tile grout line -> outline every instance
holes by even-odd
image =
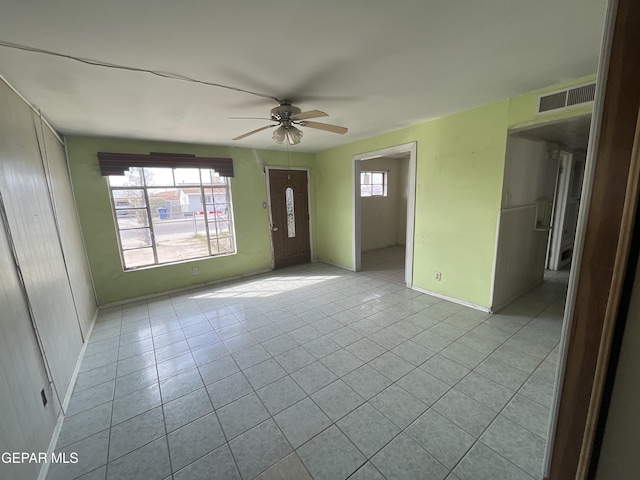
[[[109,435],[107,445],[106,457],[105,470],[105,478],[108,478],[109,470],[109,459],[111,447],[111,431],[113,419],[113,414],[115,406],[115,391],[116,387],[115,383],[118,376],[118,357],[116,357],[116,367],[112,397],[111,413],[109,419]],[[120,337],[118,343],[118,356],[119,356],[121,336],[122,336],[122,324],[123,310],[121,310],[120,319]]]
[[[257,393],[257,391],[253,385],[248,380],[244,371],[245,369],[239,368],[239,366],[232,352],[228,350],[228,348],[224,342],[221,338],[221,342],[216,342],[216,344],[218,343],[222,343],[229,353],[235,364],[239,369],[239,370],[243,375],[243,377],[251,387],[252,393],[255,393],[259,400],[261,404],[268,414],[268,418],[262,422],[258,424],[259,425],[265,421],[272,419],[283,436],[289,445],[291,448],[291,446],[286,437],[280,429],[279,425],[275,422],[274,415],[271,414],[265,406],[263,401]],[[502,408],[494,418],[494,419],[503,412],[503,411],[513,398],[516,395],[520,392],[524,384],[525,383],[526,383],[540,366],[540,365],[550,357],[553,352],[553,348],[552,350],[547,353],[547,354],[537,365],[527,377],[527,380],[515,391],[514,395],[512,395],[506,405],[502,407]],[[502,346],[510,339],[519,332],[526,326],[530,324],[533,320],[533,319],[538,317],[542,312],[552,304],[555,300],[553,300],[546,307],[539,312],[537,316],[530,319],[527,323],[522,325],[519,329],[514,332],[508,337],[498,346],[490,353],[485,356],[485,360],[491,356],[496,350]],[[337,328],[339,329],[345,327],[347,327],[353,323],[359,321],[366,319],[371,316],[376,314],[382,312],[387,309],[392,308],[394,304],[391,305],[386,307],[387,308],[376,309],[372,312],[367,313],[366,315],[358,319],[353,320],[346,324],[341,322],[337,322],[343,326]],[[387,326],[382,326],[378,324],[376,325],[380,327],[377,331],[385,329],[399,322],[406,320],[407,317],[423,311],[428,309],[428,308],[443,302],[437,302],[435,303],[415,312],[411,312],[407,315],[397,320],[391,324]],[[313,341],[318,338],[322,338],[326,336],[337,329],[334,329],[328,332],[320,331],[319,330],[320,335],[309,341],[302,343],[300,343],[296,341],[296,346],[292,348],[296,348],[301,347],[305,352],[309,352],[306,350],[304,346],[312,341]],[[439,399],[452,389],[456,387],[460,381],[461,381],[468,376],[470,372],[475,372],[475,368],[483,362],[484,362],[484,360],[481,362],[472,369],[469,369],[469,372],[457,382],[447,390],[447,391],[428,407],[426,411],[427,411],[432,408]],[[326,318],[331,318],[337,313],[332,314],[328,314],[323,311],[323,317],[319,319],[309,320],[303,320],[304,325],[297,328],[303,328],[306,326],[313,326],[314,323],[320,320],[322,320]],[[363,335],[358,332],[359,335],[362,335],[362,338],[360,339],[343,346],[339,344],[340,348],[336,351],[345,350],[348,352],[350,351],[346,349],[346,347],[363,339],[366,338],[373,342],[377,345],[379,345],[379,344],[369,338],[375,332],[366,334],[367,335]],[[429,359],[426,360],[419,365],[416,365],[410,362],[413,368],[406,374],[399,378],[402,378],[407,375],[419,368],[421,368],[424,363],[435,356],[436,355],[440,354],[440,352],[444,349],[440,349],[440,350],[433,353],[433,355],[430,355]],[[155,337],[152,333],[151,335],[151,339],[154,346],[153,350],[154,352],[154,357],[156,361],[155,363],[156,373],[158,380],[158,387],[160,391],[160,378],[158,368],[158,364],[156,355],[156,351],[154,337]],[[188,342],[188,339],[184,333],[184,329],[192,325],[188,325],[187,327],[183,327],[181,323],[180,322],[180,318],[179,316],[175,319],[177,319],[180,326],[181,331],[187,343],[192,359],[194,359],[193,354],[194,350]],[[239,323],[242,325],[247,329],[247,333],[251,334],[251,335],[258,343],[256,344],[261,346],[263,345],[263,341],[258,340],[252,333],[254,329],[250,330],[247,326],[243,321],[243,320],[238,317],[235,318],[239,321],[235,323]],[[269,353],[269,358],[255,364],[248,366],[247,369],[255,366],[265,362],[269,360],[276,360],[276,361],[279,366],[279,362],[271,352],[267,351],[268,355]],[[286,372],[286,375],[275,380],[274,381],[274,382],[284,378],[290,377],[294,382],[297,386],[298,384],[295,380],[291,375],[302,368],[306,367],[304,366],[292,372]],[[380,345],[380,347],[384,349],[385,351],[367,362],[364,362],[363,365],[367,365],[374,360],[382,355],[392,351],[392,349],[388,349],[385,347]],[[467,330],[464,335],[461,336],[449,343],[449,345],[450,345],[454,344],[457,340],[468,333],[472,331],[479,326],[485,323],[491,316],[490,316],[481,323],[472,329],[471,330]],[[311,354],[314,358],[314,359],[310,364],[314,363],[318,363],[322,365],[322,359],[326,358],[328,356],[332,354],[330,353],[328,354],[323,356],[319,358],[312,354]],[[313,398],[311,398],[311,394],[307,394],[306,390],[305,392],[305,396],[303,399],[299,400],[299,402],[307,398],[307,397],[310,398],[314,405],[317,407],[324,413],[322,409],[317,404]],[[388,380],[392,382],[392,383],[381,391],[376,393],[376,395],[377,395],[388,389],[391,386],[397,383],[400,379],[394,381],[390,379]],[[434,326],[444,322],[446,320],[456,314],[458,312],[455,312],[442,319],[437,323]],[[202,384],[206,386],[205,382],[199,369],[200,365],[197,364],[197,362],[194,362],[196,366],[196,368],[198,368],[199,373]],[[396,293],[398,291],[396,290],[388,292],[385,294],[378,298],[383,298],[388,295],[392,295]],[[336,429],[337,428],[344,434],[337,425],[337,421],[341,420],[339,419],[331,422],[333,423],[326,428],[330,428],[332,425],[336,425]],[[406,342],[408,341],[412,341],[415,336],[415,335],[407,339],[405,336],[403,343],[402,341],[401,344]],[[380,372],[370,365],[370,367],[374,369],[375,372],[381,375],[386,378],[388,378],[388,377]],[[166,420],[163,418],[165,429],[165,436],[166,434],[168,440],[168,434],[166,424]],[[341,381],[342,377],[338,376],[334,373],[332,372],[333,375],[336,375],[336,379],[334,381],[330,382],[330,384],[340,379]],[[163,361],[167,361],[173,359],[171,358],[176,358],[176,355],[173,356],[168,358],[163,360]],[[338,312],[341,312],[351,310],[351,308],[343,308],[343,309]],[[163,408],[163,413],[164,411],[164,402],[162,399],[162,394],[161,396],[161,405]],[[275,326],[277,322],[273,322],[269,317],[270,324]],[[214,406],[214,411],[219,423],[219,419],[217,416],[217,410]],[[229,442],[227,439],[226,435],[222,429],[227,445]],[[269,383],[260,387],[261,388],[263,388],[267,386],[272,384],[273,382]],[[310,309],[306,311],[311,311],[320,307],[316,306],[311,309]],[[425,332],[431,328],[432,327],[428,327],[430,328],[424,329],[419,333]],[[219,358],[215,358],[212,362],[208,362],[206,363],[211,363],[223,357],[217,357]],[[476,440],[473,445],[477,444],[479,441],[480,436]],[[356,409],[352,409],[349,413],[345,414],[342,418],[350,413]],[[298,316],[301,313],[305,313],[303,312],[298,312],[298,314],[294,314],[294,316]],[[115,384],[114,386],[114,391],[113,396],[115,401]],[[212,324],[213,330],[215,332],[217,332],[217,330]],[[448,359],[450,361],[457,364],[458,363],[454,360]],[[405,427],[405,429],[401,429],[401,432],[403,432],[409,427]],[[117,358],[116,363],[116,370],[117,368],[117,364],[119,360],[119,358]],[[415,396],[409,392],[406,392],[410,395],[415,398]],[[289,332],[285,332],[280,335],[277,336],[279,336],[287,334]],[[370,399],[365,399],[365,403],[368,403]],[[172,376],[179,375],[179,374],[180,373],[166,377],[169,378]],[[322,432],[317,433],[312,439],[314,438]],[[205,316],[206,320],[210,323],[210,320]],[[505,364],[513,368],[518,368],[511,366],[513,365]],[[484,377],[485,376],[481,374],[476,372],[476,374],[477,374]],[[365,455],[365,458],[368,458],[367,462],[371,459]],[[535,400],[531,399],[534,403],[538,403]],[[525,427],[521,427],[523,428],[528,431],[530,431]],[[199,307],[202,314],[204,315],[201,308]],[[230,402],[226,404],[225,405],[225,406],[229,404],[234,402]],[[261,312],[260,314],[259,314],[255,316],[263,315]],[[268,323],[267,325],[263,325],[264,327],[269,326]],[[407,360],[402,357],[399,358],[401,358],[405,361]],[[112,416],[113,414],[113,404],[112,406]],[[419,345],[423,348],[424,348],[421,344],[416,344]],[[361,361],[363,360],[362,359],[356,356]],[[236,314],[232,311],[231,313],[235,315]],[[297,450],[293,449],[291,449],[295,452]],[[266,340],[265,341],[265,342],[271,339],[271,338]],[[479,352],[484,355],[485,355],[483,352]],[[525,395],[523,395],[527,398],[530,398]],[[377,452],[376,453],[370,457],[372,458]],[[152,330],[151,324],[149,321],[150,325],[150,326]],[[120,337],[123,336],[121,332]],[[167,345],[166,346],[172,345],[171,344],[171,343]],[[116,380],[117,378],[117,371],[116,373]],[[486,429],[486,427],[484,431],[483,429],[483,434]],[[121,327],[122,325],[122,319],[121,321]],[[291,349],[287,350],[285,351],[290,351]],[[185,394],[184,394],[180,396],[183,396],[187,394]],[[253,427],[251,428],[255,428],[257,425]],[[325,429],[321,431],[325,431],[327,429]],[[237,467],[237,461],[236,463],[236,469]],[[453,469],[449,470],[453,472]],[[303,303],[301,302],[295,302],[298,303]],[[336,303],[334,302],[328,302],[331,303]],[[254,318],[252,317],[246,317],[249,318]],[[237,352],[244,350],[242,349]],[[197,335],[191,335],[193,336],[191,337],[195,336]],[[228,339],[232,338],[234,337],[228,337],[230,338]],[[463,366],[465,368],[469,368],[464,366]],[[173,473],[173,468],[172,470],[172,475]],[[272,338],[277,338],[278,337],[274,337]],[[479,435],[482,436],[482,433]],[[352,295],[356,295],[358,294],[354,294]],[[147,303],[147,307],[148,309],[148,305]],[[245,348],[249,348],[251,347],[247,347]],[[224,377],[222,378],[226,378],[228,377]],[[405,390],[403,389],[403,391],[407,391]],[[192,392],[188,392],[186,393],[190,393]],[[373,405],[371,405],[374,409]],[[234,461],[235,463],[235,459],[234,457]],[[108,464],[108,460],[107,458],[107,462]],[[117,348],[120,348],[120,344],[119,347]],[[430,351],[429,349],[426,350]],[[326,366],[323,367],[327,368]],[[423,371],[425,370],[420,369]],[[478,403],[482,404],[481,402]],[[358,407],[355,408],[359,408],[359,405]],[[311,440],[310,438],[308,441]],[[389,442],[385,445],[386,446]],[[446,355],[445,358],[447,358]],[[330,368],[329,371],[331,371]],[[239,399],[234,400],[235,401]],[[387,418],[386,415],[385,418]],[[248,431],[252,429],[247,430]],[[345,297],[348,298],[350,297]],[[177,342],[172,342],[175,343]],[[160,348],[162,347],[157,347]],[[500,360],[495,360],[498,361]],[[95,367],[98,368],[100,367]],[[430,372],[425,372],[428,373]],[[401,388],[403,387],[398,387]],[[179,398],[181,397],[176,397]],[[163,416],[164,418],[164,413]],[[242,432],[245,433],[247,432]],[[529,432],[532,433],[534,432]]]
[[[498,412],[493,419],[483,430],[477,437],[472,444],[465,452],[456,463],[450,470],[451,473],[453,473],[455,469],[459,465],[469,452],[476,444],[481,443],[489,448],[506,461],[510,463],[528,475],[530,474],[524,470],[499,453],[500,452],[495,452],[492,448],[481,442],[481,438],[484,434],[494,422],[502,413],[509,404],[522,388],[526,382],[530,379],[533,374],[537,369],[551,353],[554,350],[552,349],[538,364],[534,370],[528,375],[526,380],[517,388],[513,394],[502,408]],[[533,317],[525,324],[524,324],[509,337],[498,347],[494,351],[494,352],[503,345],[510,339],[518,333],[528,325],[544,311],[544,309],[534,317]],[[470,370],[470,372],[461,379],[458,383],[468,376],[470,373],[475,371],[475,368]],[[488,378],[480,373],[476,372],[476,374]],[[523,427],[526,431],[530,431],[522,426],[518,424],[522,429]],[[553,303],[553,301],[548,304],[546,308]],[[452,419],[447,419],[452,422],[455,424]],[[489,354],[485,359],[489,357],[492,354]],[[542,439],[546,442],[548,440]],[[517,368],[516,366],[512,368]]]
[[[155,339],[153,333],[153,328],[151,324],[151,315],[148,306],[148,300],[145,301],[149,318],[149,325],[151,332],[151,340],[153,348],[155,362],[154,363],[158,387],[158,391],[160,398],[160,404],[163,420],[165,442],[167,450],[167,454],[169,462],[169,472],[170,470],[169,478],[173,479],[173,467],[171,451],[169,443],[169,433],[167,429],[165,413],[165,407],[162,393],[160,376],[158,368],[158,363],[156,354]],[[176,315],[175,309],[172,303],[172,308]],[[146,445],[158,440],[156,439]]]

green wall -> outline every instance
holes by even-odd
[[[310,187],[313,247],[318,244],[318,227],[315,197],[314,154],[290,153],[288,162],[286,152],[271,150],[258,150],[224,147],[90,137],[66,137],[71,174],[78,211],[99,304],[106,304],[264,270],[271,268],[271,251],[268,212],[262,205],[267,200],[266,181],[261,165],[306,167],[310,169]],[[233,157],[235,174],[231,181],[231,185],[238,254],[197,260],[132,271],[124,272],[121,263],[106,179],[100,175],[97,157],[97,151],[136,153],[163,152],[195,154],[199,156]],[[196,277],[191,273],[194,266],[200,271]]]
[[[356,142],[316,154],[317,170],[317,193],[319,232],[319,260],[351,268],[353,264],[352,248],[353,222],[353,156],[411,142],[417,142],[416,193],[413,281],[415,287],[484,307],[490,307],[498,218],[500,209],[507,137],[508,130],[591,113],[591,105],[540,115],[534,114],[539,94],[595,80],[595,74],[490,104]],[[435,271],[443,272],[441,281],[435,281]]]
[[[413,284],[417,287],[487,307],[489,299],[497,217],[500,203],[507,130],[508,101],[503,101],[452,115],[317,154],[317,191],[319,223],[321,227],[331,221],[337,226],[330,231],[320,228],[319,260],[351,267],[352,263],[352,246],[353,216],[352,211],[352,156],[363,153],[415,141],[417,145],[416,193]],[[438,282],[434,280],[435,271],[442,271],[442,280]]]
[[[72,178],[81,222],[99,302],[105,304],[268,269],[272,266],[267,210],[261,207],[266,198],[266,184],[261,165],[287,165],[287,154],[283,151],[250,149],[88,137],[68,137],[67,141]],[[592,106],[573,108],[556,113],[534,115],[538,94],[595,80],[592,75],[511,98],[314,154],[290,153],[290,165],[310,168],[310,183],[313,259],[352,268],[353,202],[353,156],[406,143],[417,142],[417,157],[413,285],[419,288],[483,307],[490,307],[498,216],[500,211],[506,144],[508,130],[590,113]],[[238,254],[232,256],[206,259],[123,273],[118,250],[106,181],[98,172],[97,151],[140,153],[155,151],[233,157],[236,176],[231,180]],[[435,271],[442,272],[442,281],[435,281]],[[192,267],[199,267],[198,277],[192,275]]]

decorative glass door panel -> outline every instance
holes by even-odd
[[[288,237],[292,238],[296,236],[295,229],[295,215],[294,198],[293,189],[290,187],[288,187],[285,192],[286,207],[287,213],[287,229]]]

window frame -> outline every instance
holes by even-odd
[[[105,175],[106,179],[121,263],[124,272],[153,268],[188,262],[233,255],[237,254],[237,247],[232,195],[231,177],[219,175],[213,168],[201,167],[186,167],[186,169],[198,169],[199,183],[176,183],[176,171],[185,168],[148,166],[146,167],[131,167],[131,170],[136,169],[140,172],[141,184],[137,185],[112,185],[110,177],[118,178],[122,175]],[[190,258],[166,261],[160,261],[158,257],[158,245],[149,193],[149,190],[162,189],[173,189],[178,192],[183,188],[198,189],[206,235],[207,255]],[[221,237],[216,231],[212,232],[209,226],[214,226],[218,223],[214,189],[224,188],[227,208],[227,217],[224,221],[229,225],[229,236]],[[149,245],[135,248],[124,248],[122,242],[121,231],[148,229]],[[120,228],[118,212],[133,210],[145,212],[146,220],[141,227],[127,228]],[[153,263],[127,267],[125,257],[125,252],[138,250],[150,248],[153,254]],[[158,169],[171,170],[173,184],[148,185],[144,169]],[[144,206],[130,205],[124,208],[115,204],[123,201],[115,196],[113,191],[129,191],[141,189]],[[230,238],[230,251],[214,253],[212,249],[212,242],[219,246],[219,240]],[[207,174],[225,181],[222,183],[203,183],[203,173],[210,172]],[[214,208],[213,218],[208,212]],[[212,202],[207,202],[207,198],[211,198]],[[194,216],[200,213],[192,212]],[[210,193],[205,191],[211,189]]]
[[[360,175],[360,197],[366,198],[375,197],[388,197],[388,171],[376,170],[361,170]],[[373,179],[375,174],[382,174],[382,183],[373,183]],[[372,186],[377,186],[382,185],[382,194],[374,194]],[[364,194],[363,186],[367,186],[371,187],[369,194]],[[370,179],[369,183],[364,183],[364,179],[365,175],[369,175]]]

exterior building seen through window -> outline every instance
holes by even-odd
[[[150,168],[132,167],[122,176],[108,176],[108,182],[123,264],[125,270],[235,253],[236,249],[229,178],[219,176],[214,170],[194,168]]]

